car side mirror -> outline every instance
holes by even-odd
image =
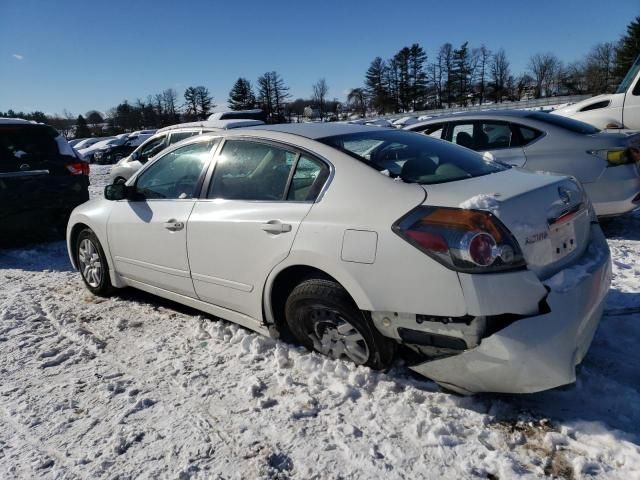
[[[115,201],[127,199],[129,195],[129,188],[123,183],[117,183],[116,184],[106,185],[104,192],[104,198],[111,201]]]

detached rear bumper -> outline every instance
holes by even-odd
[[[603,311],[604,300],[609,288],[611,277],[611,264],[608,246],[599,227],[593,226],[591,234],[592,242],[580,261],[543,282],[550,290],[547,297],[550,313],[529,317],[519,320],[481,341],[480,345],[455,356],[427,362],[411,367],[415,371],[455,391],[466,394],[482,392],[531,393],[575,382],[575,367],[583,360],[590,345]]]

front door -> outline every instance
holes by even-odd
[[[108,241],[115,268],[122,277],[183,295],[196,297],[190,275],[186,246],[186,225],[194,205],[209,160],[212,143],[210,139],[180,147],[163,155],[155,161],[137,177],[131,199],[119,201],[113,206],[108,222]]]
[[[262,292],[267,276],[275,266],[287,257],[300,224],[309,211],[328,175],[329,167],[321,161],[272,143],[244,140],[227,140],[223,146],[215,162],[215,168],[208,186],[207,198],[197,201],[188,222],[187,246],[195,291],[201,300],[259,319],[262,313]]]

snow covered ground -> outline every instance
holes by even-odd
[[[436,384],[413,374],[400,363],[384,374],[323,357],[264,337],[153,296],[129,290],[107,300],[94,297],[84,288],[78,274],[71,270],[63,241],[0,252],[0,478],[436,478],[535,478],[551,475],[563,478],[640,478],[640,214],[611,222],[606,227],[614,259],[614,278],[604,317],[574,385],[530,396],[488,395],[461,397],[441,391]],[[100,195],[110,167],[92,166],[92,195]]]

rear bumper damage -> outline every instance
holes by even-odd
[[[611,266],[609,248],[599,226],[592,226],[590,244],[580,260],[541,283],[550,291],[546,297],[547,313],[524,316],[508,323],[505,327],[490,335],[480,339],[478,345],[453,355],[421,363],[410,368],[452,390],[467,394],[483,392],[530,393],[544,390],[575,382],[575,368],[585,357],[602,314],[604,302],[611,281]],[[467,340],[472,337],[465,332]]]

